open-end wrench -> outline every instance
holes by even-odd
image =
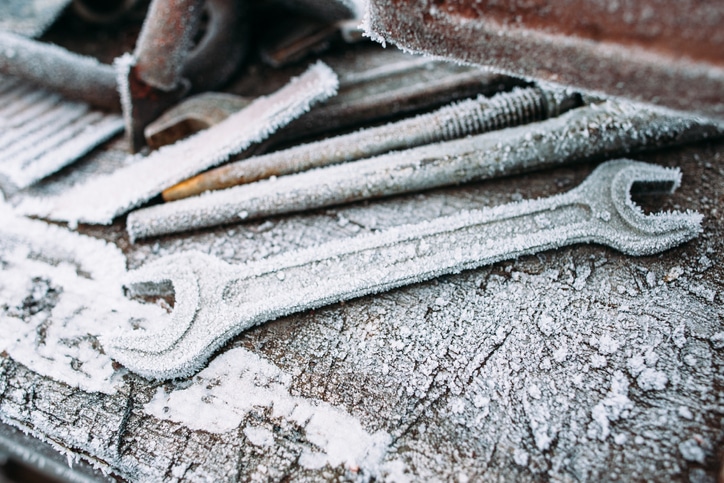
[[[175,291],[176,305],[169,320],[153,331],[110,334],[103,339],[104,350],[129,369],[147,377],[162,379],[186,376],[197,370],[219,346],[243,330],[281,316],[454,273],[507,259],[576,243],[597,243],[610,246],[629,255],[649,255],[663,251],[693,238],[700,232],[702,216],[693,212],[645,214],[631,199],[631,189],[672,192],[680,183],[680,171],[629,160],[617,160],[602,164],[581,185],[569,192],[547,198],[462,213],[346,240],[341,240],[263,260],[239,265],[230,265],[212,256],[191,252],[164,257],[129,274],[126,285],[132,292],[147,293],[170,283]]]

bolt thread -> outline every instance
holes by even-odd
[[[434,136],[430,136],[429,142],[451,140],[465,136],[519,125],[542,120],[546,117],[546,110],[544,97],[538,88],[524,88],[497,95],[491,98],[480,98],[459,103],[439,113],[438,120],[440,128]]]

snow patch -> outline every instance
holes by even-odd
[[[125,274],[125,258],[118,248],[105,242],[71,232],[60,227],[15,216],[6,204],[0,202],[0,264],[3,268],[0,280],[0,300],[4,301],[0,315],[0,349],[35,372],[90,392],[114,393],[121,382],[109,356],[102,349],[98,339],[109,326],[120,326],[132,331],[132,323],[140,324],[144,321],[162,319],[168,316],[160,306],[135,302],[124,297],[120,281]]]
[[[315,448],[305,450],[298,461],[307,469],[317,469],[327,465],[334,466],[345,465],[351,468],[358,467],[373,475],[381,475],[391,438],[385,431],[367,432],[356,418],[345,411],[322,401],[293,396],[289,392],[291,377],[269,362],[241,348],[234,348],[215,358],[208,367],[195,376],[190,386],[168,392],[163,387],[158,388],[152,400],[143,407],[146,412],[158,418],[174,421],[196,430],[202,430],[220,434],[235,430],[254,408],[271,408],[271,419],[281,419],[302,428],[306,439]],[[273,434],[265,428],[246,427],[244,433],[253,445],[268,446],[273,444]]]
[[[637,378],[637,383],[640,388],[645,391],[659,391],[665,389],[668,382],[668,378],[666,374],[652,368],[645,368]]]
[[[629,382],[625,375],[620,371],[615,371],[611,380],[611,386],[608,395],[592,409],[592,418],[595,425],[589,429],[589,437],[593,438],[598,437],[599,440],[604,441],[610,434],[610,423],[627,417],[635,405],[628,397]]]

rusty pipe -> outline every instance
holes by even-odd
[[[184,62],[189,52],[193,38],[198,28],[205,0],[153,0],[151,4],[139,35],[134,53],[135,60],[134,75],[148,86],[165,91],[173,91],[179,87]]]
[[[114,68],[109,65],[103,64],[91,57],[84,56],[70,52],[58,46],[37,41],[6,32],[0,32],[0,73],[26,80],[41,87],[57,92],[68,98],[83,101],[103,109],[120,111],[120,104]]]

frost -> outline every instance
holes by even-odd
[[[702,217],[693,213],[663,213],[648,217],[630,201],[630,188],[635,181],[644,180],[678,183],[680,175],[677,171],[627,160],[616,160],[602,164],[577,188],[564,194],[448,216],[322,245],[238,266],[229,265],[216,258],[195,251],[162,258],[131,275],[134,284],[158,283],[165,280],[196,286],[196,294],[183,305],[187,315],[179,314],[175,325],[151,334],[118,334],[103,341],[112,356],[130,369],[148,377],[167,378],[188,375],[198,368],[219,345],[241,331],[277,317],[361,296],[527,254],[584,241],[604,243],[634,256],[657,253],[698,235]],[[619,214],[606,223],[591,215],[604,207]],[[540,212],[557,221],[554,226],[540,227],[535,218]],[[606,365],[605,357],[596,355],[592,359],[595,368]],[[604,339],[603,351],[610,351],[617,342]],[[505,338],[505,330],[495,337]],[[642,236],[653,232],[657,236]]]
[[[650,288],[652,288],[656,286],[657,282],[656,274],[652,271],[648,271],[646,276],[646,280],[647,284]]]
[[[695,462],[702,464],[704,463],[706,458],[706,454],[704,450],[699,445],[696,440],[692,439],[687,439],[687,440],[679,444],[679,450],[684,458],[688,461]]]
[[[627,367],[630,374],[635,377],[643,371],[646,367],[644,357],[641,355],[636,355],[628,359],[627,363]]]
[[[559,363],[561,363],[565,361],[568,357],[569,353],[568,346],[564,344],[560,347],[554,351],[553,356],[554,360]]]
[[[693,284],[689,286],[689,291],[693,294],[711,303],[715,301],[717,295],[716,291],[703,285],[697,284]]]
[[[463,399],[457,397],[450,399],[449,407],[450,411],[454,414],[462,414],[464,411],[465,407],[465,403]]]
[[[554,319],[548,314],[544,314],[540,316],[538,323],[538,327],[541,332],[547,336],[552,335],[557,328],[555,325]]]
[[[670,269],[664,277],[663,280],[668,283],[678,280],[684,273],[684,269],[679,266],[675,266]]]
[[[380,475],[391,438],[384,430],[373,433],[366,432],[358,420],[343,410],[324,402],[290,395],[289,390],[291,377],[272,364],[243,349],[236,348],[228,351],[213,360],[208,367],[195,376],[190,386],[167,393],[163,388],[157,389],[155,397],[143,407],[147,413],[158,418],[179,422],[190,428],[219,433],[233,432],[253,409],[261,407],[270,409],[272,420],[285,421],[301,428],[305,439],[315,447],[315,451],[306,450],[300,457],[300,464],[310,469],[316,469],[328,464],[333,467],[341,465],[361,468],[373,475]],[[274,440],[273,433],[266,428],[246,427],[244,433],[252,444],[264,447],[272,445]]]
[[[574,289],[578,290],[582,290],[591,274],[593,269],[588,265],[584,265],[584,266],[576,268],[576,277],[575,281],[573,285]]]
[[[685,334],[686,329],[686,325],[682,322],[672,333],[672,340],[675,346],[680,349],[685,346],[687,340]]]
[[[590,363],[592,368],[599,369],[607,366],[607,358],[599,354],[593,354],[591,357]]]
[[[718,350],[724,348],[724,331],[720,331],[711,336],[710,340],[714,348]]]
[[[513,454],[514,463],[525,468],[528,464],[529,458],[529,453],[524,450],[516,447]]]
[[[659,391],[665,389],[668,382],[668,378],[666,374],[651,368],[645,368],[637,378],[637,383],[640,388],[645,391]]]
[[[96,177],[58,197],[47,200],[50,206],[45,212],[35,214],[57,220],[103,224],[110,224],[113,218],[152,198],[166,188],[210,167],[220,163],[254,143],[264,139],[276,130],[310,109],[313,104],[336,93],[338,83],[336,75],[325,64],[317,63],[299,77],[292,80],[287,86],[268,96],[257,99],[247,107],[218,124],[191,137],[155,151],[145,158],[139,157],[131,164],[109,175]],[[32,211],[34,207],[28,205],[27,209]]]
[[[619,350],[620,343],[607,334],[605,334],[598,339],[596,345],[600,353],[604,355],[608,355],[613,354]]]
[[[3,268],[0,283],[0,295],[4,309],[0,313],[0,348],[34,371],[83,390],[113,393],[122,381],[117,380],[110,357],[104,353],[99,342],[102,330],[109,326],[124,327],[131,331],[130,320],[164,319],[165,311],[154,305],[139,304],[123,297],[120,282],[125,273],[125,258],[117,248],[102,241],[76,234],[59,227],[14,216],[7,206],[0,202],[0,264]]]
[[[534,440],[535,444],[539,451],[545,451],[550,448],[551,443],[555,440],[557,434],[560,428],[551,421],[551,410],[546,401],[535,398],[536,393],[537,386],[534,386],[534,396],[529,397],[534,400],[531,402],[528,396],[528,390],[523,395],[523,405]]]
[[[87,104],[65,100],[61,96],[39,88],[32,88],[19,91],[11,88],[0,93],[0,125],[2,129],[0,136],[0,175],[5,176],[14,188],[24,188],[70,164],[97,146],[122,130],[123,124],[120,116],[92,109]],[[0,76],[0,85],[5,85],[14,80]]]
[[[273,446],[275,441],[273,433],[269,430],[265,428],[259,427],[246,427],[243,432],[248,439],[251,443],[257,446],[264,447],[269,447]]]
[[[689,420],[693,419],[693,415],[691,411],[688,407],[684,406],[680,406],[677,410],[677,414],[681,417]]]
[[[609,102],[599,106],[583,107],[546,121],[441,143],[432,144],[370,158],[281,177],[274,182],[266,180],[207,193],[203,195],[141,209],[129,214],[127,230],[132,240],[165,234],[237,222],[239,212],[246,211],[251,219],[329,206],[356,201],[499,177],[507,174],[588,159],[606,152],[610,157],[669,135],[673,132],[687,131],[699,126],[696,122],[634,107],[623,103]],[[595,143],[579,138],[580,125],[595,121],[605,123],[615,119],[622,127]],[[599,215],[616,209],[609,206],[601,206],[592,215],[606,223]],[[679,179],[671,171],[671,188],[678,186]],[[549,224],[556,213],[549,213],[543,219]],[[532,141],[525,140],[532,130],[535,134]],[[626,204],[634,209],[630,198]]]
[[[648,366],[655,366],[659,360],[660,358],[658,354],[651,348],[646,351],[644,355],[644,357],[645,361]]]
[[[592,409],[592,418],[598,427],[588,431],[591,437],[597,437],[603,442],[610,434],[610,423],[626,417],[630,411],[634,406],[633,402],[628,398],[628,389],[629,383],[624,374],[620,371],[615,371],[611,380],[611,386],[608,395]]]

